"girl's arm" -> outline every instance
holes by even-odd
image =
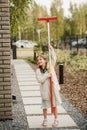
[[[51,56],[51,62],[54,67],[56,63],[56,61],[57,59],[56,54],[52,46],[49,47]]]
[[[36,77],[38,82],[40,83],[44,83],[46,79],[50,77],[50,74],[48,73],[44,73],[42,76],[40,70],[38,68],[36,71]]]

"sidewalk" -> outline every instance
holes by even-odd
[[[14,66],[15,70],[18,83],[20,89],[21,95],[23,102],[24,107],[26,115],[29,128],[30,129],[37,129],[38,127],[38,130],[43,128],[45,128],[41,126],[41,124],[43,120],[43,118],[41,106],[41,100],[39,88],[39,84],[36,79],[35,74],[35,72],[27,62],[23,60],[13,60],[12,63]],[[69,129],[74,130],[80,130],[77,125],[72,118],[71,118],[63,107],[64,106],[60,106],[58,107],[59,115],[59,123],[58,128],[60,128],[61,130],[64,129],[71,130]],[[49,122],[47,129],[54,129],[51,125],[52,125],[53,121],[53,117],[50,112],[50,108],[48,111],[48,124]],[[56,127],[55,130],[56,129],[57,129]]]

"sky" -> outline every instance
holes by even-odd
[[[74,3],[72,4],[76,3],[78,4],[78,5],[83,3],[87,3],[87,0],[61,0],[63,1],[64,15],[66,16],[70,16],[70,14],[68,10],[70,2]],[[51,4],[53,0],[35,0],[37,4],[39,4],[46,7],[48,11],[49,14],[49,11]]]

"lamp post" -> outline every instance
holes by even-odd
[[[38,40],[40,43],[40,35],[41,29],[37,29],[38,36]]]
[[[41,48],[40,37],[41,29],[37,29],[38,36],[38,40],[40,45],[40,50],[41,52]]]

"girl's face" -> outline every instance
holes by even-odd
[[[37,64],[40,68],[40,66],[45,67],[46,63],[46,61],[43,57],[39,56],[38,56],[37,60]]]

